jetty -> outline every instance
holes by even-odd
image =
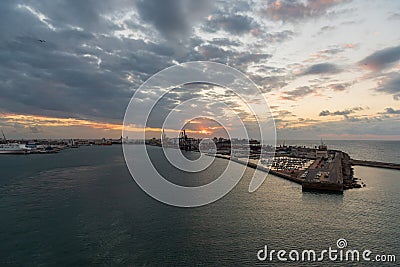
[[[400,164],[394,163],[390,163],[375,161],[359,160],[355,159],[351,159],[350,162],[353,166],[364,166],[369,167],[382,168],[391,169],[400,170]]]
[[[303,191],[316,191],[340,193],[347,189],[360,188],[365,184],[359,184],[359,179],[353,177],[354,172],[350,160],[350,156],[342,151],[334,150],[328,150],[327,146],[321,141],[320,145],[313,148],[294,146],[281,146],[277,147],[263,146],[258,142],[251,140],[233,143],[228,140],[215,139],[215,145],[217,149],[210,154],[215,157],[233,161],[251,168],[266,172],[301,185]],[[190,149],[200,141],[188,138],[184,131],[180,138],[179,146],[180,150],[199,151],[198,149]]]

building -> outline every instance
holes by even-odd
[[[316,150],[316,156],[317,160],[319,158],[324,158],[324,159],[328,158],[328,151],[327,146],[322,142],[322,138],[321,141],[321,143]]]

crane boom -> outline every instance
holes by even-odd
[[[1,130],[4,140],[5,142],[7,140],[4,133],[2,129]]]

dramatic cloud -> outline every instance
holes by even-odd
[[[270,0],[267,7],[265,11],[268,18],[274,20],[289,21],[293,21],[315,17],[318,17],[326,14],[328,9],[344,1],[339,0],[309,0],[305,1],[291,0]]]
[[[329,63],[321,63],[319,64],[311,65],[302,72],[301,75],[309,75],[328,74],[333,74],[338,73],[342,71],[337,65]]]
[[[223,63],[238,69],[253,79],[271,103],[279,106],[279,115],[287,120],[279,125],[309,125],[319,122],[318,112],[326,108],[319,106],[312,119],[293,100],[332,101],[337,105],[336,112],[324,111],[321,116],[347,116],[349,112],[340,99],[343,91],[358,90],[362,92],[360,77],[365,74],[353,64],[363,58],[361,65],[374,70],[390,70],[385,73],[372,74],[363,81],[367,83],[379,82],[375,90],[366,90],[360,103],[381,110],[389,105],[374,102],[373,94],[384,95],[390,102],[392,97],[400,99],[400,78],[398,74],[400,55],[394,18],[398,17],[397,6],[389,1],[376,10],[374,4],[351,1],[311,0],[252,1],[248,0],[227,1],[165,0],[106,0],[102,1],[36,0],[16,0],[12,1],[0,1],[0,98],[0,125],[7,132],[20,132],[20,136],[91,136],[119,136],[121,122],[127,105],[135,90],[149,77],[167,67],[186,61],[213,61]],[[237,106],[238,100],[227,94],[213,95],[212,90],[200,89],[189,94],[189,86],[173,92],[156,106],[159,112],[152,115],[150,124],[159,125],[165,115],[178,104],[176,99],[185,99],[196,96],[204,98],[202,108],[214,114],[221,115],[222,111],[208,105],[207,98],[211,97],[228,103],[239,113],[243,112],[243,106]],[[373,13],[382,17],[379,24],[368,18]],[[149,100],[152,91],[141,94],[143,101]],[[389,47],[369,55],[364,51],[375,51],[376,47]],[[395,119],[389,113],[398,111],[394,109],[380,115]],[[13,119],[4,119],[4,114],[12,114]],[[31,116],[32,120],[26,121],[20,116]],[[372,37],[372,28],[378,35]],[[359,117],[345,119],[356,121]],[[354,54],[350,49],[359,48]],[[56,123],[48,120],[63,120]],[[323,98],[317,98],[323,92]],[[342,6],[337,4],[347,2]]]
[[[80,6],[80,2],[58,1],[35,1],[29,2],[33,6],[19,5],[18,1],[8,2],[0,2],[2,18],[8,22],[0,26],[0,59],[2,63],[0,67],[0,109],[7,112],[62,117],[80,117],[116,121],[120,121],[133,91],[141,82],[152,74],[171,64],[173,52],[166,46],[149,41],[120,38],[111,35],[115,29],[102,15],[119,8],[123,10],[126,6],[124,1],[106,2],[86,1]],[[75,20],[76,12],[85,12]],[[13,25],[13,31],[3,25]],[[104,31],[108,34],[99,34]],[[96,27],[90,23],[96,23]]]
[[[140,16],[144,21],[151,23],[166,39],[173,40],[176,38],[181,39],[189,35],[194,24],[207,16],[211,9],[211,1],[205,0],[206,1],[190,0],[139,0],[136,5]]]
[[[346,117],[351,114],[357,112],[355,111],[360,111],[365,110],[361,107],[356,107],[354,108],[348,109],[341,111],[330,112],[329,110],[320,111],[319,116],[344,116]]]
[[[391,66],[396,62],[400,60],[400,46],[394,46],[396,47],[391,47],[387,48],[377,51],[360,61],[359,64],[361,66],[375,71],[384,69]]]

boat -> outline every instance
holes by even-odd
[[[29,150],[24,145],[16,143],[8,143],[4,144],[0,144],[0,154],[25,154],[29,153]]]

